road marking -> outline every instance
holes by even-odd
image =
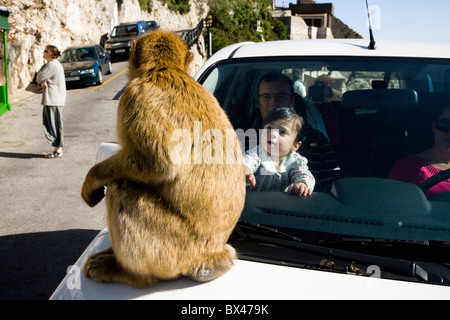
[[[92,91],[91,92],[106,84],[107,83],[117,77],[129,69],[127,68],[124,69],[124,70],[112,77],[102,83],[102,84],[95,87],[88,91]]]

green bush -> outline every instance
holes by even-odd
[[[151,12],[152,0],[138,0],[139,6],[140,4],[140,9],[143,11]]]
[[[213,53],[228,45],[239,42],[248,41],[262,41],[262,37],[265,41],[283,39],[287,39],[287,27],[279,20],[271,16],[271,10],[270,2],[266,0],[209,0],[210,14],[212,18],[212,26],[210,30],[212,33],[212,49]]]
[[[181,14],[185,14],[189,12],[190,11],[190,7],[189,0],[160,0],[162,3],[167,5],[169,9],[173,11],[177,11]],[[151,12],[152,2],[152,0],[138,0],[141,10],[144,11]]]
[[[168,8],[173,11],[177,11],[181,14],[185,14],[189,12],[190,11],[190,7],[189,0],[163,0],[163,4],[167,4]]]

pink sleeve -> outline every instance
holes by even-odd
[[[424,160],[416,156],[408,156],[397,161],[392,170],[389,178],[403,181],[419,185],[429,178],[438,173],[442,171]],[[436,194],[450,191],[450,178],[437,184],[430,188],[426,194],[427,197]]]
[[[397,161],[393,167],[388,178],[403,181],[411,183],[418,185],[430,177],[434,174],[427,170],[428,163],[417,156],[412,155],[403,158]]]

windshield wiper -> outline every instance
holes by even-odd
[[[317,240],[318,243],[326,245],[335,244],[350,244],[381,245],[411,245],[428,246],[432,246],[432,242],[425,240],[419,240],[397,239],[370,238],[359,238],[354,237],[350,238],[343,238],[323,239]]]
[[[239,221],[235,229],[236,233],[241,237],[259,241],[266,243],[304,251],[334,258],[343,259],[350,261],[356,261],[362,264],[369,265],[376,265],[382,270],[387,271],[396,272],[419,278],[427,282],[438,284],[450,284],[450,270],[446,267],[437,263],[421,262],[361,253],[311,244],[303,243],[299,238],[277,230],[273,228],[249,222]],[[245,233],[243,229],[249,230]]]
[[[235,229],[239,235],[248,237],[257,240],[257,235],[253,233],[247,233],[243,232],[242,227],[246,227],[248,229],[258,231],[263,234],[268,234],[273,237],[284,239],[291,240],[295,242],[303,242],[300,238],[294,236],[287,233],[282,232],[274,228],[266,226],[256,223],[249,222],[240,220],[235,228]]]

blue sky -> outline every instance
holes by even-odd
[[[429,0],[425,1],[417,0],[368,0],[368,5],[373,7],[372,23],[372,27],[375,39],[412,40],[437,41],[450,41],[450,0]],[[332,3],[334,7],[334,15],[360,34],[365,38],[369,38],[367,23],[366,0],[316,0],[316,3]],[[283,6],[287,8],[290,3],[295,3],[298,1],[276,0],[277,6]]]

